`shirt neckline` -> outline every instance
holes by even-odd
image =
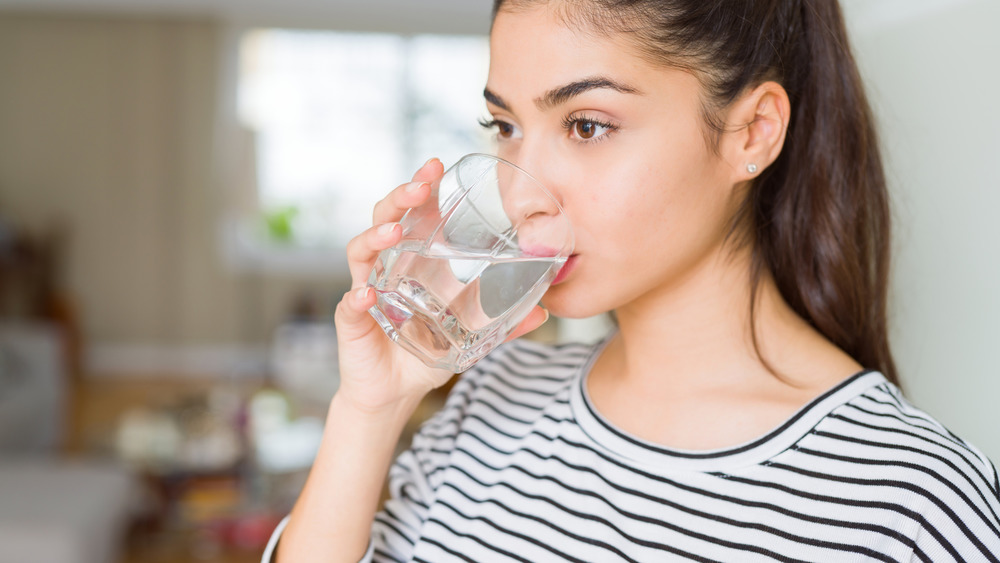
[[[661,470],[720,472],[743,466],[760,464],[790,448],[836,408],[853,399],[868,389],[887,382],[883,374],[873,370],[863,370],[847,378],[813,399],[776,427],[762,436],[736,446],[710,450],[687,450],[670,448],[641,439],[614,426],[596,410],[586,388],[586,380],[595,361],[610,339],[610,336],[594,346],[589,357],[577,372],[571,385],[570,404],[573,414],[584,433],[605,451],[614,456]]]

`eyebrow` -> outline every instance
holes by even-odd
[[[535,104],[541,111],[564,103],[570,99],[591,90],[600,89],[608,89],[627,94],[642,94],[636,88],[602,76],[595,76],[582,79],[550,90],[540,97],[534,100]],[[504,110],[510,111],[508,104],[500,97],[486,87],[483,93],[485,99],[490,103]]]

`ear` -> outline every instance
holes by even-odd
[[[727,117],[727,134],[723,136],[722,152],[726,161],[731,165],[734,183],[739,183],[752,180],[776,160],[782,149],[790,117],[790,103],[787,93],[783,87],[776,82],[768,81],[746,92],[731,105]]]

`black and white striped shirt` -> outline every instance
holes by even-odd
[[[502,347],[461,377],[443,409],[422,427],[409,450],[400,457],[389,473],[392,498],[375,520],[367,561],[471,562],[624,561],[808,562],[875,561],[1000,561],[1000,480],[990,460],[901,397],[899,390],[877,372],[861,372],[816,399],[768,435],[736,448],[706,452],[673,451],[632,437],[609,424],[592,407],[583,382],[597,347],[578,345],[553,347],[518,340]]]

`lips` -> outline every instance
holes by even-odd
[[[578,255],[574,254],[569,257],[557,274],[551,285],[559,284],[567,278],[575,267],[578,260]]]
[[[520,252],[526,256],[545,258],[554,257],[560,254],[559,249],[550,248],[546,246],[530,244],[522,244],[520,247]]]

